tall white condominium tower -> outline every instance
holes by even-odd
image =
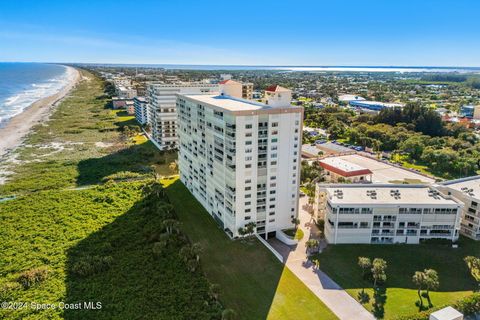
[[[264,103],[241,99],[242,92],[237,85],[230,86],[226,83],[220,85],[220,93],[207,95],[191,94],[178,94],[177,107],[179,115],[179,158],[180,178],[184,184],[231,237],[239,237],[239,229],[251,222],[256,223],[256,233],[269,237],[274,236],[276,231],[292,226],[292,217],[297,217],[303,107],[291,106],[291,91],[278,86],[269,87],[268,101]]]
[[[146,98],[148,105],[148,123],[150,124],[152,132],[152,139],[159,145],[161,149],[173,149],[178,147],[177,126],[176,97],[176,93],[193,94],[204,94],[218,91],[218,85],[199,83],[186,83],[170,84],[150,83],[147,88],[147,93]]]

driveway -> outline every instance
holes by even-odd
[[[307,197],[302,197],[300,200],[299,218],[301,222],[300,227],[304,232],[304,238],[295,246],[288,246],[284,244],[276,239],[270,239],[269,242],[283,257],[286,265],[320,300],[324,302],[327,307],[341,319],[370,320],[374,320],[375,317],[323,272],[315,267],[308,259],[306,252],[306,241],[313,238],[319,240],[319,232],[317,227],[304,207],[307,203]]]

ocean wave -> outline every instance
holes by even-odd
[[[16,92],[0,101],[0,127],[4,126],[10,119],[22,112],[32,104],[37,101],[55,94],[61,91],[64,87],[68,85],[74,74],[72,69],[64,66],[65,70],[60,76],[56,76],[52,78],[46,79],[44,81],[30,84],[27,88],[19,92]]]

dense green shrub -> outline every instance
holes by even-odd
[[[72,273],[76,274],[80,276],[88,276],[107,270],[113,262],[113,258],[110,256],[89,256],[78,259],[80,260],[74,264],[71,269]]]

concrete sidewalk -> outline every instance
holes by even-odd
[[[304,238],[295,246],[288,246],[284,244],[276,239],[270,239],[268,242],[283,256],[286,266],[334,313],[341,319],[350,320],[350,319],[361,320],[373,320],[376,318],[336,283],[324,273],[318,269],[308,260],[305,243],[310,239],[319,239],[319,232],[313,221],[310,222],[311,217],[309,213],[303,209],[307,201],[306,197],[300,198],[299,218],[301,222],[300,227],[304,232]]]

